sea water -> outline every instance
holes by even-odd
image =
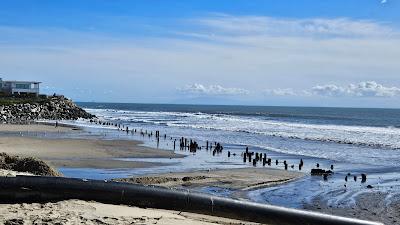
[[[248,194],[252,200],[288,206],[297,207],[317,195],[327,195],[331,204],[352,203],[356,195],[366,191],[365,185],[357,184],[349,184],[346,193],[342,192],[345,175],[349,172],[357,174],[368,173],[368,183],[382,187],[390,186],[390,192],[400,192],[396,177],[398,176],[400,157],[400,109],[364,109],[342,108],[238,106],[179,105],[157,104],[80,103],[78,103],[79,105],[102,120],[120,124],[132,128],[153,131],[158,130],[170,138],[177,139],[181,137],[191,138],[204,145],[205,141],[224,143],[224,148],[239,156],[229,158],[224,154],[213,157],[210,152],[200,151],[194,155],[186,153],[188,157],[181,159],[140,159],[145,161],[172,163],[170,165],[153,168],[136,169],[131,171],[123,170],[100,172],[95,170],[82,176],[82,171],[64,168],[64,174],[78,177],[107,178],[173,171],[181,171],[216,168],[238,168],[252,165],[243,163],[240,154],[247,145],[251,150],[266,153],[272,159],[287,160],[290,165],[298,163],[300,158],[306,162],[303,171],[308,172],[318,161],[322,168],[329,168],[330,164],[335,164],[335,173],[327,183],[319,177],[307,177],[286,185],[282,188],[269,188],[257,190]],[[171,150],[173,144],[169,141],[164,141],[158,147]],[[82,120],[73,123],[82,126],[96,128],[94,125]],[[156,147],[156,142],[151,139],[141,138],[148,146]],[[132,138],[109,131],[109,137]],[[287,193],[292,193],[291,201],[286,201]],[[275,167],[283,170],[283,164]],[[139,159],[122,159],[136,161]]]

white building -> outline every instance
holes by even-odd
[[[3,81],[0,77],[0,88],[3,93],[10,95],[34,95],[38,96],[39,94],[39,84],[42,82],[30,81]]]

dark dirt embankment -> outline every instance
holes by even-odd
[[[32,157],[23,157],[11,155],[8,154],[3,152],[4,153],[0,153],[0,169],[10,170],[14,171],[23,172],[27,172],[35,175],[44,176],[61,176],[61,173],[60,173],[45,162],[39,159]]]

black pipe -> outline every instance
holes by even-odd
[[[71,199],[91,200],[106,203],[134,205],[139,207],[154,208],[184,211],[209,215],[270,224],[302,224],[315,225],[319,224],[334,225],[338,224],[359,225],[378,225],[379,223],[328,215],[324,214],[281,207],[248,202],[187,191],[170,189],[161,187],[149,186],[134,184],[104,181],[56,177],[15,176],[17,177],[0,177],[0,201],[9,203],[20,202],[41,202]]]

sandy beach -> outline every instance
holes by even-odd
[[[43,133],[82,132],[75,128],[69,127],[31,124],[33,125],[0,125],[0,131],[7,134],[0,137],[0,145],[1,151],[11,155],[17,155],[23,157],[37,157],[55,167],[98,168],[109,169],[159,166],[164,164],[153,162],[125,161],[115,160],[115,158],[178,158],[183,156],[173,152],[140,146],[141,142],[137,141],[60,138],[31,137],[15,134],[15,132],[39,132]],[[54,203],[12,204],[0,204],[0,221],[4,223],[19,224],[26,224],[46,222],[52,224],[60,223],[67,224],[85,223],[94,224],[129,224],[133,223],[150,224],[252,224],[246,222],[182,212],[153,209],[143,209],[135,207],[111,205],[77,200],[68,200]],[[211,186],[235,190],[235,197],[240,198],[242,192],[249,190],[287,182],[302,176],[302,173],[272,169],[258,168],[241,168],[243,169],[220,170],[209,170],[180,173],[172,173],[121,179],[117,181],[172,187],[198,188]],[[0,176],[33,175],[29,173],[5,170],[0,170]]]
[[[48,203],[16,204],[0,204],[0,222],[6,224],[33,224],[38,223],[59,224],[74,224],[78,223],[91,224],[173,224],[197,224],[201,225],[212,224],[252,224],[247,222],[183,212],[154,209],[144,209],[136,207],[106,204],[76,200],[68,200],[60,202]],[[183,156],[171,152],[140,146],[141,142],[136,141],[116,140],[74,139],[64,138],[50,139],[46,138],[5,135],[0,137],[0,147],[2,152],[23,157],[36,157],[43,160],[56,167],[74,167],[97,168],[125,168],[148,167],[163,164],[146,162],[134,162],[114,160],[114,158],[174,158]],[[17,132],[80,132],[71,127],[57,127],[46,125],[0,125],[0,132],[8,133]],[[33,175],[29,173],[1,169],[0,176]],[[217,174],[213,174],[214,179],[207,179],[217,181]],[[176,174],[177,178],[186,174]],[[193,175],[198,176],[201,172]]]
[[[13,204],[0,204],[0,222],[6,224],[111,224],[154,224],[177,225],[175,224],[190,225],[233,224],[257,224],[254,223],[209,216],[183,212],[166,210],[142,208],[120,205],[113,205],[94,202],[90,202],[78,200],[68,200],[53,203]]]
[[[189,217],[180,212],[162,212],[156,208],[187,211],[262,223],[322,225],[329,224],[400,225],[400,62],[400,0],[313,0],[274,1],[270,0],[200,0],[196,1],[174,0],[149,1],[143,0],[71,0],[67,1],[35,0],[0,0],[0,225],[55,224],[232,224],[219,219]],[[147,207],[155,209],[138,209],[134,207]],[[123,204],[127,206],[115,206],[106,204]]]
[[[141,146],[142,142],[130,140],[107,140],[85,139],[59,138],[32,137],[14,136],[0,136],[0,145],[1,151],[10,154],[28,157],[36,157],[41,159],[56,167],[102,168],[106,169],[119,168],[130,168],[147,167],[165,165],[161,163],[151,162],[125,161],[115,160],[115,158],[171,158],[184,157],[169,151],[156,149]],[[3,125],[0,125],[0,132],[78,132],[72,127],[56,127],[48,125]]]
[[[24,125],[24,124],[19,125],[15,124],[0,124],[0,132],[59,132],[69,132],[76,131],[80,130],[80,128],[72,126],[68,126],[60,124],[60,125],[56,127],[55,125],[46,123],[31,123],[33,124],[28,124]]]
[[[233,225],[248,224],[259,224],[250,222],[198,214],[179,211],[145,208],[141,208],[133,206],[105,204],[92,201],[84,201],[71,199],[57,202],[41,203],[5,204],[0,204],[0,223],[5,224],[111,224],[158,224],[173,225],[177,224],[198,225],[227,224]],[[33,176],[32,174],[24,172],[19,172],[0,169],[0,176],[14,176],[18,175]]]
[[[244,224],[259,224],[251,222],[235,220],[231,219],[178,211],[146,208],[141,208],[133,206],[104,204],[92,201],[72,200],[74,199],[56,202],[42,203],[4,204],[0,204],[0,223],[9,224],[40,224],[44,223],[49,224],[147,224],[165,224],[200,225],[223,224],[235,225]],[[256,180],[250,179],[252,182],[246,183],[244,179],[244,184],[239,181],[244,178],[240,175],[247,172],[256,171],[244,169],[230,172],[228,170],[208,172],[210,178],[196,183],[206,185],[219,183],[232,178],[232,174],[237,174],[236,180],[233,180],[233,185],[238,188],[245,188]],[[6,170],[0,170],[0,176],[33,175],[29,173]],[[171,182],[163,183],[161,178],[168,176],[167,175],[160,175],[157,179],[153,176],[160,185],[169,186],[179,185],[181,182]],[[186,175],[196,177],[204,172],[184,173],[171,174],[170,177],[178,178]],[[272,183],[272,177],[279,175],[278,173],[272,174],[268,173],[265,177],[269,177]],[[285,177],[295,177],[295,174],[289,174]],[[223,180],[222,175],[231,175]],[[275,179],[276,182],[281,182],[279,181]]]

